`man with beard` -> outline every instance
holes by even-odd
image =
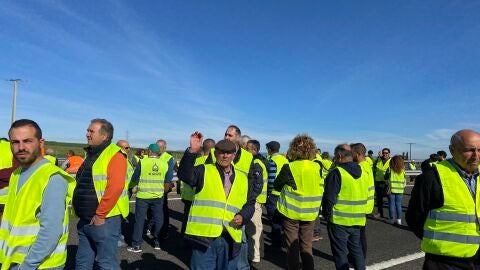
[[[36,122],[26,119],[14,121],[9,131],[12,154],[21,166],[13,172],[10,178],[10,183],[3,218],[0,229],[0,261],[3,269],[63,269],[67,256],[66,248],[68,237],[69,214],[68,207],[75,185],[75,180],[69,175],[46,159],[42,157],[41,152],[44,142],[41,129]]]

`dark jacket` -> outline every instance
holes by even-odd
[[[333,208],[337,201],[337,198],[341,188],[341,175],[337,169],[333,169],[328,175],[325,181],[325,187],[322,202],[322,214],[325,219],[329,222],[333,209]],[[359,180],[361,176],[362,172],[361,167],[357,163],[352,161],[352,162],[343,163],[338,165],[337,167],[340,167],[346,170],[355,180]]]
[[[434,167],[425,171],[415,178],[415,183],[411,193],[411,196],[406,214],[405,216],[407,224],[417,237],[421,239],[423,238],[423,228],[429,212],[430,210],[442,207],[444,203],[443,189],[440,182],[440,178],[435,165]],[[472,258],[455,258],[430,254],[425,255],[439,261],[443,261],[449,264],[456,265],[462,267],[468,267],[472,260],[479,258],[477,251],[477,255]],[[477,179],[477,185],[478,183],[478,177]]]
[[[107,146],[109,146],[111,142],[109,141],[97,147],[91,147],[91,146],[84,148],[87,154],[87,158],[83,162],[76,175],[76,187],[74,191],[72,201],[72,205],[74,209],[77,216],[81,219],[87,220],[91,220],[95,214],[97,208],[99,204],[94,186],[92,175],[92,169],[93,165],[99,156]]]
[[[195,153],[190,153],[187,148],[180,162],[180,166],[178,172],[178,176],[183,182],[195,188],[195,192],[197,193],[201,191],[204,185],[205,167],[201,165],[199,166],[193,166],[198,155]],[[258,172],[253,172],[253,165],[248,176],[248,188],[247,201],[246,203],[239,212],[243,219],[243,225],[247,224],[251,219],[255,210],[255,202],[259,193],[256,192],[257,187],[256,186],[258,176]],[[191,243],[193,248],[205,251],[210,245],[210,244],[215,238],[187,235],[185,236]],[[223,233],[222,235],[230,245],[230,249],[229,252],[231,257],[235,257],[239,254],[241,245],[237,243],[235,243],[228,233]],[[217,166],[223,183],[224,181],[224,174],[220,167]],[[230,179],[233,185],[234,176],[234,172]]]

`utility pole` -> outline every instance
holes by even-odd
[[[412,145],[416,143],[409,142],[411,143],[406,143],[409,144],[409,159],[412,160],[412,154],[411,153]]]
[[[11,122],[12,124],[15,120],[16,108],[16,101],[17,83],[22,80],[20,79],[16,78],[18,79],[10,79],[7,81],[13,82],[13,92],[12,109]]]

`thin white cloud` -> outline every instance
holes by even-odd
[[[456,130],[444,128],[440,129],[437,129],[425,135],[428,138],[435,141],[444,140],[450,139],[450,138],[456,131]]]

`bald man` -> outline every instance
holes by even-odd
[[[480,192],[478,182],[480,158],[480,133],[472,130],[461,130],[452,135],[449,148],[452,158],[434,164],[433,169],[424,172],[416,178],[414,186],[406,215],[406,221],[416,236],[422,239],[421,248],[426,254],[423,269],[480,269],[479,249],[480,239],[479,221],[480,209]]]

